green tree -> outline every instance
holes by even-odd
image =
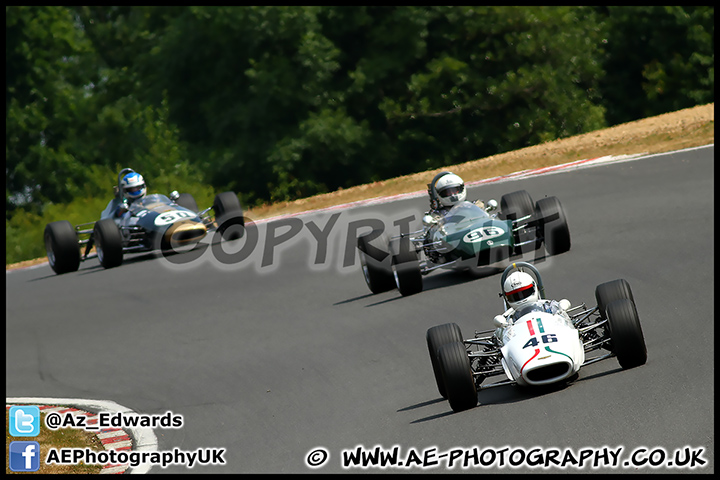
[[[112,6],[46,7],[6,7],[6,194],[8,213],[20,206],[38,211],[48,202],[66,202],[79,195],[105,195],[109,181],[98,184],[103,174],[128,165],[158,178],[158,186],[193,178],[218,190],[235,190],[246,205],[302,197],[353,185],[470,160],[592,130],[611,124],[714,100],[714,10],[709,7],[586,7],[352,6],[150,7]]]
[[[597,129],[604,125],[603,108],[597,104],[597,84],[603,73],[596,60],[600,51],[603,27],[591,9],[572,7],[438,7],[439,16],[429,27],[429,53],[425,66],[410,75],[407,89],[401,96],[385,98],[381,106],[397,130],[405,152],[409,151],[427,168],[451,164]]]
[[[7,12],[6,193],[8,217],[18,207],[31,208],[38,212],[51,203],[66,203],[79,196],[110,196],[118,169],[127,166],[156,175],[167,184],[172,176],[179,185],[204,181],[190,161],[186,145],[180,141],[176,126],[170,122],[165,92],[151,92],[144,88],[148,80],[148,50],[156,41],[155,35],[177,10],[151,7],[7,7]]]
[[[607,107],[607,120],[611,125],[703,104],[714,102],[714,8],[709,6],[688,7],[674,6],[642,6],[622,7],[616,6],[598,8],[606,16],[609,29],[606,57],[602,65],[608,73],[601,83],[603,102]]]
[[[292,171],[296,155],[290,154],[289,149],[299,148],[293,136],[301,130],[316,131],[310,112],[319,111],[328,101],[327,83],[337,68],[337,50],[321,35],[317,17],[319,7],[193,7],[185,10],[171,22],[153,52],[151,60],[155,68],[150,85],[168,91],[171,117],[180,126],[182,135],[191,145],[192,154],[210,174],[209,179],[220,188],[238,191],[246,202],[265,201],[271,198],[287,198],[290,190],[300,195],[316,193],[323,183],[309,179],[300,181]]]
[[[540,8],[394,7],[192,7],[172,18],[147,59],[156,67],[146,85],[168,91],[170,111],[195,158],[201,158],[213,184],[239,191],[247,202],[290,199],[391,176],[449,164],[603,127],[603,108],[595,103],[601,68],[597,62],[603,32],[593,9],[564,7]]]
[[[75,25],[75,19],[67,8],[54,6],[32,7],[13,6],[6,8],[6,192],[7,216],[16,206],[31,204],[38,208],[46,201],[58,202],[69,201],[83,182],[84,176],[81,162],[71,145],[82,135],[82,119],[88,115],[86,91],[91,76],[88,70],[88,58],[92,56],[92,47]],[[57,176],[58,172],[62,172],[62,181]]]

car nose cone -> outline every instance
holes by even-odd
[[[164,244],[174,248],[189,245],[194,245],[205,237],[207,233],[207,228],[202,223],[192,222],[177,222],[169,227],[164,236]]]
[[[539,357],[532,365],[528,365],[522,372],[523,376],[529,385],[542,385],[557,382],[570,376],[573,372],[573,365],[571,361],[563,359],[558,359],[556,354]]]

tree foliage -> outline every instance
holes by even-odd
[[[607,53],[602,62],[607,73],[601,85],[607,112],[607,122],[615,124],[677,110],[714,101],[714,8],[709,6],[690,7],[672,6],[652,6],[620,7],[607,7],[605,13],[610,33],[607,42]]]
[[[143,173],[153,192],[181,188],[237,192],[245,205],[294,199],[380,179],[467,161],[652,115],[714,101],[714,11],[712,7],[585,7],[357,6],[145,7],[123,6],[6,6],[6,220],[19,210],[41,214],[48,206],[87,196],[109,197],[116,170],[129,166]]]
[[[78,194],[77,186],[83,183],[82,169],[76,158],[76,147],[83,141],[82,121],[88,114],[88,102],[83,90],[87,76],[91,70],[88,59],[92,54],[91,45],[74,24],[72,15],[65,7],[6,7],[6,200],[10,205],[33,202],[36,206],[48,201],[68,201]],[[56,177],[56,172],[63,172],[63,180]]]

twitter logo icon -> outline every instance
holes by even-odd
[[[12,437],[31,437],[38,436],[40,432],[40,412],[38,406],[12,406],[9,411],[9,431]]]

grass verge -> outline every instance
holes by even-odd
[[[71,465],[46,464],[44,460],[47,458],[48,452],[51,448],[89,448],[94,451],[100,452],[106,450],[95,433],[80,429],[64,428],[53,430],[47,428],[44,422],[45,413],[41,412],[40,427],[40,434],[35,437],[14,437],[10,435],[8,426],[6,430],[6,474],[24,473],[49,474],[97,474],[102,470],[102,466],[85,464]],[[10,469],[9,448],[11,441],[37,441],[40,446],[40,459],[39,470],[34,472],[15,472]],[[9,408],[6,408],[6,425],[9,426]]]

